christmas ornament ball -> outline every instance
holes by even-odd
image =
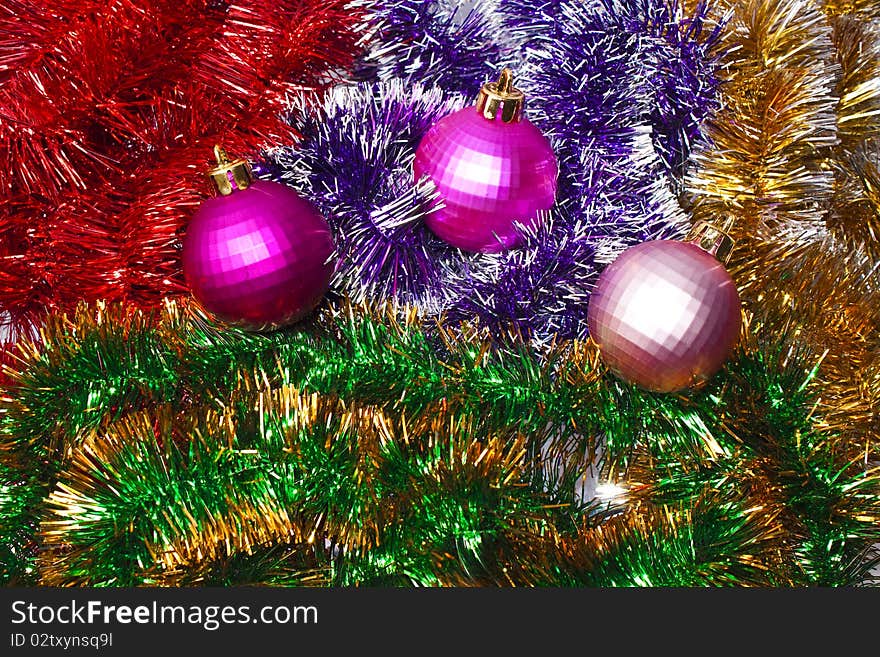
[[[499,80],[484,85],[475,107],[466,107],[443,118],[430,128],[418,146],[413,165],[415,180],[427,176],[435,184],[439,202],[426,217],[426,226],[442,240],[462,250],[474,252],[498,252],[520,245],[521,237],[517,224],[535,228],[555,201],[558,167],[550,142],[535,126],[522,116],[524,94],[512,86],[510,70],[504,69]]]
[[[626,250],[602,272],[590,299],[587,320],[591,337],[599,347],[601,358],[610,370],[620,377],[645,389],[658,392],[675,392],[707,380],[721,368],[735,345],[741,328],[741,304],[735,284],[722,263],[693,241],[656,240],[639,244]]]
[[[333,269],[332,256],[335,247],[328,224],[311,204],[284,184],[250,179],[250,169],[243,161],[229,162],[221,148],[217,157],[219,165],[211,174],[221,195],[206,200],[193,215],[185,232],[182,255],[184,277],[195,299],[211,314],[225,323],[256,331],[277,328],[301,319],[318,304],[328,288]]]

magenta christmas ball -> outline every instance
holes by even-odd
[[[729,356],[739,336],[741,324],[741,304],[735,284],[721,262],[694,243],[664,240],[641,243],[628,249],[603,271],[591,296],[588,309],[588,325],[592,339],[598,345],[602,359],[609,369],[623,379],[646,389],[659,392],[675,392],[706,380],[720,369]]]
[[[425,220],[429,229],[450,245],[471,252],[499,252],[518,245],[521,239],[516,224],[534,228],[555,201],[558,167],[550,142],[535,126],[522,116],[523,94],[511,85],[510,72],[505,69],[499,81],[485,84],[475,107],[467,107],[441,119],[426,134],[417,148],[413,167],[416,181],[427,175],[436,187],[439,202]]]
[[[333,269],[334,244],[329,226],[312,205],[291,189],[279,183],[251,179],[241,160],[230,164],[227,160],[224,164],[229,171],[216,180],[222,195],[205,201],[190,220],[183,241],[183,270],[186,281],[195,299],[210,313],[225,323],[253,330],[273,329],[301,319],[319,303],[328,288]],[[240,166],[233,175],[232,165]]]

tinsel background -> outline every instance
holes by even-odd
[[[543,0],[288,2],[15,2],[0,6],[0,307],[8,326],[0,417],[0,577],[4,583],[62,585],[283,585],[782,586],[871,584],[880,538],[880,480],[876,469],[880,400],[880,3],[808,0]],[[339,262],[328,298],[310,319],[289,329],[259,335],[217,325],[189,300],[180,275],[179,239],[192,212],[209,191],[202,172],[217,139],[254,162],[257,175],[290,185],[318,206],[334,232]],[[743,298],[745,322],[739,347],[725,369],[700,389],[668,395],[645,392],[607,373],[586,328],[586,307],[598,275],[624,248],[647,240],[683,236],[698,219],[729,222],[737,243],[730,269]],[[558,202],[521,248],[500,254],[465,254],[439,241],[422,223],[434,191],[411,177],[415,147],[434,121],[467,103],[505,65],[527,95],[526,114],[551,140],[560,165]]]

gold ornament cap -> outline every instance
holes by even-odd
[[[504,123],[510,123],[519,121],[522,115],[525,97],[522,91],[514,87],[512,73],[509,68],[504,68],[501,72],[498,80],[487,82],[483,85],[479,94],[476,105],[478,112],[485,118],[489,120],[495,120],[500,108],[501,118]]]
[[[224,148],[220,145],[215,145],[214,150],[217,166],[209,170],[208,174],[219,194],[226,196],[231,194],[235,191],[239,191],[247,189],[253,181],[253,177],[250,164],[242,159],[230,160]]]
[[[722,227],[703,220],[698,221],[694,224],[685,241],[693,243],[715,257],[725,265],[730,261],[735,242],[729,233],[733,226],[734,221],[732,217],[728,217],[724,222]]]

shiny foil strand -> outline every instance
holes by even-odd
[[[47,502],[54,511],[42,524],[41,533],[45,550],[41,565],[41,583],[48,584],[134,585],[143,582],[141,571],[169,569],[218,558],[220,554],[246,552],[279,537],[294,537],[295,527],[276,497],[278,489],[257,476],[260,459],[231,452],[230,425],[220,420],[213,428],[216,438],[209,447],[198,444],[200,434],[195,432],[193,444],[182,453],[176,450],[170,432],[186,430],[185,426],[172,426],[173,419],[166,413],[158,416],[134,415],[114,427],[110,434],[97,434],[78,451]],[[236,470],[254,472],[247,486],[236,486]],[[217,488],[200,497],[209,482],[217,482]],[[162,427],[158,435],[167,442],[164,447],[157,442],[156,427]],[[113,545],[125,545],[117,554]],[[231,505],[236,505],[236,514],[228,512]]]
[[[445,319],[452,324],[479,319],[481,325],[499,336],[511,331],[529,334],[537,350],[548,350],[560,338],[587,338],[586,311],[589,298],[597,276],[597,247],[587,236],[589,231],[582,224],[567,230],[557,213],[551,211],[540,228],[524,231],[525,247],[504,254],[479,258],[482,266],[467,268],[460,276],[455,286],[468,291],[449,305]]]
[[[16,458],[5,453],[0,463],[0,530],[4,539],[0,545],[0,584],[7,586],[30,586],[36,582],[37,565],[36,561],[37,547],[35,539],[38,520],[33,511],[41,506],[48,492],[45,488],[44,481],[29,469],[27,459]]]
[[[751,280],[745,294],[755,294],[760,301],[759,309],[766,324],[790,333],[800,344],[823,356],[819,377],[824,387],[816,422],[862,446],[875,445],[877,441],[880,394],[877,331],[880,321],[878,289],[872,282],[876,274],[876,264],[862,253],[853,253],[848,245],[827,234],[818,240],[812,231],[794,231],[794,239],[777,244],[745,240],[741,243],[770,266],[765,269],[766,277]],[[735,279],[743,280],[733,272]]]
[[[840,151],[851,150],[862,142],[880,137],[880,20],[866,21],[847,16],[837,16],[830,21],[832,28],[832,39],[841,68],[841,75],[836,92],[839,99],[837,110]]]
[[[602,430],[626,437],[630,432],[623,423],[640,415],[639,403],[661,410],[657,418],[679,416],[689,405],[687,398],[639,394],[599,369],[595,346],[589,343],[561,343],[547,353],[537,354],[514,338],[499,350],[483,329],[443,329],[435,336],[421,328],[421,319],[412,311],[399,320],[399,309],[350,306],[321,312],[311,330],[255,334],[214,325],[194,309],[169,303],[155,328],[151,317],[129,310],[82,307],[74,322],[61,315],[45,334],[45,344],[26,349],[16,368],[10,368],[17,394],[6,399],[3,410],[7,449],[32,448],[53,460],[63,460],[82,432],[105,426],[114,418],[106,414],[108,408],[142,408],[178,400],[223,399],[236,389],[253,390],[267,382],[308,386],[312,390],[380,405],[416,411],[427,404],[442,402],[461,413],[482,416],[500,426],[516,425],[533,432],[551,420],[587,434]],[[594,405],[627,403],[605,419],[595,415]],[[714,413],[709,396],[694,400],[707,406],[699,411]],[[55,431],[60,443],[44,442]],[[481,411],[488,404],[495,410],[490,416]],[[757,349],[750,345],[739,358]],[[737,368],[731,366],[727,375],[734,376]]]
[[[16,346],[18,357],[5,368],[13,382],[11,389],[30,389],[36,394],[28,400],[7,391],[2,410],[3,420],[15,423],[14,440],[7,431],[0,434],[0,450],[14,451],[21,447],[41,453],[48,457],[44,462],[50,469],[69,457],[70,437],[107,424],[110,418],[106,414],[107,408],[135,409],[174,395],[177,388],[177,375],[171,363],[182,355],[175,331],[181,328],[177,307],[172,302],[163,310],[164,332],[153,330],[154,315],[127,306],[98,304],[90,309],[82,305],[72,317],[62,314],[51,316],[34,342],[19,342]],[[49,412],[39,420],[33,413],[34,405],[41,406]],[[29,361],[40,365],[33,369],[21,369],[22,364]],[[68,392],[60,394],[62,387]]]
[[[832,207],[828,220],[829,229],[840,239],[846,242],[852,251],[862,250],[871,261],[875,262],[880,254],[880,137],[864,143],[842,159],[837,161],[836,177],[838,186],[835,195],[832,199]]]
[[[370,45],[358,62],[363,73],[381,81],[399,80],[409,85],[415,83],[427,86],[437,86],[448,92],[474,96],[486,79],[497,77],[498,66],[512,56],[513,45],[504,35],[495,0],[473,0],[465,4],[451,0],[391,0],[379,3],[368,0],[356,0],[352,5],[364,7]]]
[[[862,20],[871,20],[880,19],[880,9],[875,0],[823,0],[822,5],[823,10],[831,16],[851,15]]]
[[[880,253],[880,165],[880,35],[880,21],[864,21],[848,16],[837,16],[832,19],[832,35],[842,70],[837,92],[840,99],[838,106],[838,129],[840,143],[830,158],[835,175],[835,191],[827,221],[828,228],[855,251],[862,249],[875,261]]]
[[[536,41],[523,69],[522,87],[540,97],[534,104],[534,121],[553,141],[560,164],[558,203],[560,220],[572,228],[583,224],[601,252],[617,254],[627,246],[646,239],[677,235],[682,231],[685,220],[651,138],[652,130],[646,118],[656,99],[650,88],[649,75],[642,60],[648,57],[644,41],[640,36],[595,30],[575,33],[559,40]]]
[[[717,110],[719,77],[716,71],[721,24],[711,18],[707,3],[700,2],[691,7],[675,0],[653,0],[635,3],[607,1],[589,3],[575,2],[548,2],[537,6],[517,0],[502,0],[500,6],[508,29],[518,36],[527,66],[534,63],[547,69],[578,65],[578,56],[570,60],[565,52],[590,50],[590,42],[602,35],[611,40],[622,37],[636,40],[638,54],[630,62],[638,71],[633,77],[641,90],[632,103],[621,105],[618,116],[631,116],[634,109],[645,108],[644,118],[652,127],[652,140],[666,174],[676,180],[683,174],[693,145],[703,139],[702,123]],[[576,85],[568,100],[562,92],[560,100],[586,119],[603,116],[593,111],[586,111],[584,106],[598,101],[600,96],[583,93],[585,89]],[[546,82],[534,82],[534,93],[541,98],[557,93],[554,71],[545,70]],[[562,126],[569,119],[571,112],[550,111],[551,120]],[[610,50],[608,62],[620,57]],[[605,102],[614,101],[613,97],[604,97]]]
[[[223,553],[220,549],[215,559],[203,559],[176,567],[155,567],[143,573],[144,582],[150,586],[169,587],[271,586],[282,587],[325,587],[330,585],[330,571],[320,554],[320,550],[307,543],[301,544],[280,543],[253,547],[250,552]]]
[[[592,570],[600,581],[611,581],[617,586],[777,586],[781,580],[767,564],[765,555],[779,537],[780,529],[774,518],[761,507],[746,508],[740,503],[714,498],[711,492],[705,498],[696,500],[692,506],[659,508],[653,514],[651,509],[636,509],[622,522],[611,521],[596,528],[591,542],[598,543],[600,549],[581,552],[583,558],[594,562]]]

